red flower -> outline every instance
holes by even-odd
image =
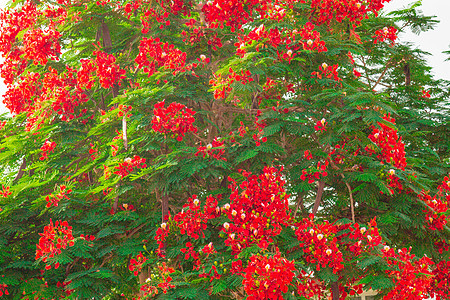
[[[137,155],[136,155],[132,158],[128,157],[127,159],[126,157],[123,163],[119,163],[119,166],[116,166],[115,169],[114,174],[120,175],[122,179],[130,173],[133,172],[134,168],[145,168],[147,167],[146,163],[146,159],[141,157]]]
[[[383,255],[386,259],[387,264],[392,268],[385,271],[391,278],[395,286],[383,299],[415,299],[419,300],[428,298],[428,292],[433,281],[433,275],[429,268],[433,263],[430,258],[424,257],[417,259],[414,254],[409,253],[411,249],[408,250],[404,248],[398,251],[398,255],[393,249],[383,250]]]
[[[40,160],[44,160],[48,158],[47,152],[53,152],[55,147],[56,147],[56,143],[54,142],[50,142],[47,138],[45,142],[43,145],[40,149],[42,150],[42,154],[40,158]]]
[[[376,31],[374,37],[373,35],[374,40],[374,44],[377,44],[378,42],[382,42],[386,40],[387,39],[391,40],[391,46],[393,46],[397,37],[396,32],[397,34],[397,29],[394,27],[385,27],[382,29],[380,29]]]
[[[74,238],[72,234],[72,227],[68,225],[67,221],[56,221],[54,225],[51,219],[50,224],[44,227],[44,232],[39,234],[41,237],[38,244],[36,246],[36,260],[42,258],[43,262],[47,263],[49,258],[52,259],[56,256],[62,252],[61,249],[65,249],[69,246],[74,246]],[[50,269],[52,264],[47,264],[45,268]],[[59,267],[58,261],[55,265],[55,269]]]
[[[225,244],[231,247],[233,253],[240,253],[246,247],[257,244],[263,247],[273,242],[272,237],[277,236],[282,231],[282,226],[286,226],[290,223],[291,219],[289,215],[288,198],[284,187],[285,182],[281,177],[281,171],[274,167],[265,167],[262,174],[257,176],[242,170],[242,175],[247,179],[239,185],[230,177],[231,184],[228,186],[231,190],[230,203],[225,205],[222,209],[222,213],[228,216],[229,222],[224,223],[223,230],[227,236]]]
[[[50,207],[53,205],[56,207],[57,206],[58,206],[59,201],[65,198],[69,200],[70,198],[66,195],[72,192],[72,189],[67,189],[66,191],[66,186],[64,185],[60,185],[60,189],[59,193],[55,195],[51,194],[48,196],[46,196],[47,205],[45,206]]]
[[[40,29],[34,29],[26,32],[23,38],[23,41],[25,58],[32,60],[35,65],[39,64],[44,65],[47,63],[48,59],[57,60],[61,52],[61,48],[59,44],[58,40],[62,35],[58,32],[48,28],[47,32]]]
[[[397,168],[404,170],[407,165],[405,155],[404,144],[401,139],[401,137],[398,137],[397,131],[389,126],[385,125],[384,123],[378,122],[379,128],[372,126],[373,132],[369,135],[369,139],[377,145],[381,149],[381,153],[377,157],[381,160],[383,160],[387,163],[391,163]],[[395,119],[391,118],[389,113],[388,115],[383,116],[383,119],[395,126]]]
[[[96,55],[95,63],[97,67],[96,73],[99,79],[100,83],[103,88],[109,88],[116,84],[121,85],[120,81],[125,78],[126,71],[122,69],[121,70],[119,65],[115,65],[116,59],[113,54],[108,54],[104,52],[100,51],[94,51],[94,55]]]
[[[172,137],[177,139],[178,141],[182,141],[184,136],[188,132],[192,132],[197,133],[197,128],[193,124],[195,120],[193,116],[196,112],[188,108],[184,105],[179,103],[174,102],[170,104],[166,109],[164,100],[154,105],[154,116],[152,120],[152,130],[162,133],[166,136]]]
[[[177,226],[180,230],[180,234],[185,234],[192,238],[196,240],[200,238],[200,237],[205,238],[203,231],[206,230],[208,220],[215,218],[220,212],[217,199],[212,196],[207,197],[204,205],[202,206],[200,201],[197,197],[197,195],[192,195],[192,197],[188,199],[188,203],[184,205],[182,211],[175,215],[173,220],[176,222]]]
[[[215,137],[213,141],[209,144],[205,146],[200,145],[197,149],[197,151],[195,154],[195,156],[202,154],[204,158],[208,156],[208,157],[212,157],[218,160],[222,160],[226,161],[226,157],[221,156],[225,154],[224,143],[224,142],[220,140],[220,138]]]
[[[0,284],[0,296],[7,295],[9,295],[9,293],[7,289],[8,285],[6,284]]]
[[[5,198],[6,198],[13,193],[10,192],[10,187],[6,187],[3,185],[2,184],[2,189],[4,190],[0,191],[0,195]]]
[[[155,73],[159,67],[163,66],[164,68],[173,70],[173,74],[190,70],[197,66],[198,64],[186,65],[186,53],[178,49],[173,45],[166,43],[160,42],[159,38],[143,38],[140,43],[139,49],[139,53],[135,60],[138,65],[138,68],[143,68],[149,77]]]
[[[140,251],[136,258],[132,258],[130,261],[129,268],[130,272],[131,270],[135,276],[138,276],[142,269],[142,267],[147,260],[147,259]]]
[[[243,270],[244,274],[243,284],[245,290],[248,295],[247,299],[251,300],[266,299],[283,299],[282,294],[287,292],[293,278],[295,269],[294,261],[289,261],[281,256],[279,252],[272,257],[256,255],[252,255],[247,267]]]
[[[339,66],[340,65],[336,64],[332,66],[328,66],[328,64],[324,63],[323,64],[319,66],[320,73],[318,72],[312,72],[311,74],[312,76],[316,76],[317,78],[321,79],[324,77],[329,78],[327,79],[332,79],[338,82],[342,81],[342,80],[338,75],[337,69]]]

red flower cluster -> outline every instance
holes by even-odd
[[[196,240],[201,237],[205,238],[203,231],[206,230],[208,220],[215,218],[220,212],[217,199],[210,195],[206,198],[204,207],[201,206],[201,201],[197,197],[197,195],[192,195],[192,197],[188,199],[186,204],[183,206],[183,210],[174,216],[174,221],[179,229],[181,234],[185,234],[192,238]]]
[[[11,85],[5,95],[4,102],[10,111],[14,113],[28,112],[28,121],[26,128],[28,131],[41,126],[41,124],[48,120],[53,113],[61,114],[61,120],[66,121],[83,115],[88,110],[82,110],[77,116],[75,113],[75,107],[88,100],[87,96],[82,91],[78,85],[75,77],[76,71],[68,67],[66,72],[59,74],[56,70],[49,67],[49,72],[45,73],[43,78],[41,79],[39,74],[35,73],[29,73],[24,77],[20,77],[16,85]]]
[[[401,191],[403,190],[403,186],[401,182],[400,181],[399,177],[395,175],[395,171],[394,169],[390,169],[388,172],[388,173],[386,181],[391,195],[393,195],[395,191]]]
[[[6,284],[0,284],[0,296],[7,295],[9,295],[9,293],[7,289],[8,285]]]
[[[128,157],[127,159],[126,157],[123,163],[119,163],[119,166],[116,166],[115,169],[114,174],[120,175],[122,179],[130,173],[133,172],[134,168],[146,168],[147,166],[145,162],[147,160],[137,155],[136,155],[132,158]]]
[[[165,295],[169,289],[175,287],[175,285],[171,284],[172,278],[170,274],[176,271],[172,268],[167,266],[165,262],[163,262],[162,265],[158,265],[158,274],[156,276],[152,276],[152,278],[148,278],[145,284],[141,286],[141,289],[144,293],[143,297],[149,296],[153,296],[157,294],[160,287]]]
[[[302,172],[302,176],[301,174],[300,179],[304,181],[308,179],[308,183],[310,184],[320,179],[321,176],[324,177],[328,176],[328,172],[326,171],[329,164],[330,163],[326,160],[323,164],[319,162],[318,161],[317,168],[311,167],[307,169],[303,169]]]
[[[49,258],[53,258],[57,255],[61,253],[61,249],[65,249],[69,246],[74,246],[74,238],[72,234],[72,227],[68,225],[67,221],[56,221],[54,225],[51,219],[50,224],[44,227],[44,232],[39,234],[41,237],[38,244],[36,246],[36,255],[35,259],[37,260],[42,257],[43,262],[47,263]],[[45,268],[50,269],[52,264],[47,264]],[[59,263],[57,262],[54,266],[56,270],[59,266]]]
[[[57,206],[58,206],[59,201],[65,198],[65,199],[69,200],[70,198],[66,195],[72,193],[72,189],[67,189],[66,191],[66,186],[64,185],[60,185],[59,189],[60,189],[59,193],[58,193],[55,195],[51,194],[47,196],[46,197],[47,205],[45,206],[50,207],[53,205],[56,207]]]
[[[191,70],[197,66],[198,64],[186,65],[186,53],[178,49],[173,45],[161,42],[159,38],[145,38],[140,42],[139,53],[135,60],[138,65],[138,68],[143,68],[149,77],[155,73],[159,67],[163,66],[166,69],[173,70],[174,75],[179,72],[183,72]]]
[[[422,90],[422,95],[421,97],[425,99],[430,98],[431,98],[430,92],[432,91],[429,90]]]
[[[350,232],[339,235],[339,243],[349,250],[352,254],[351,258],[359,256],[362,252],[366,252],[370,250],[373,250],[377,247],[382,243],[382,239],[377,226],[376,219],[374,218],[368,223],[369,227],[362,227],[357,223],[349,225],[344,225],[340,226],[340,230],[344,232],[348,230]]]
[[[48,152],[53,152],[55,147],[56,147],[56,143],[54,142],[50,142],[47,138],[43,145],[40,149],[42,150],[42,154],[41,155],[40,160],[43,160],[48,159]]]
[[[154,105],[154,116],[152,120],[152,130],[162,133],[167,137],[175,138],[179,141],[182,141],[184,136],[186,132],[192,132],[197,133],[197,128],[193,124],[195,120],[193,116],[196,112],[188,108],[184,105],[176,102],[171,103],[166,109],[165,106],[165,100],[159,102]]]
[[[236,48],[236,55],[242,58],[246,52],[246,46],[252,46],[255,41],[259,41],[255,48],[256,51],[259,52],[261,47],[265,48],[269,45],[276,49],[281,45],[285,45],[286,50],[292,49],[289,45],[294,43],[296,38],[297,30],[291,31],[281,31],[277,28],[273,28],[268,31],[263,24],[253,30],[247,35],[239,37],[239,41],[234,44]],[[296,55],[291,52],[289,60]],[[306,32],[303,34],[307,35],[310,33]]]
[[[123,203],[121,207],[120,207],[122,211],[136,211],[136,210],[134,206],[135,205],[124,203]]]
[[[92,53],[96,56],[95,63],[97,67],[96,73],[99,79],[100,83],[103,88],[111,88],[114,84],[118,84],[120,87],[120,80],[124,79],[126,71],[122,69],[116,63],[115,65],[116,60],[115,56],[101,51],[95,51]]]
[[[164,223],[161,224],[160,228],[158,228],[156,232],[155,239],[158,245],[158,247],[156,251],[158,255],[164,258],[165,257],[165,253],[163,252],[164,244],[165,241],[170,232],[170,228],[168,224],[164,222]]]
[[[321,72],[313,72],[311,73],[312,77],[316,76],[317,78],[321,79],[324,77],[330,79],[334,79],[332,80],[339,82],[343,80],[338,76],[337,68],[340,66],[337,64],[336,64],[332,66],[328,66],[328,64],[324,63],[318,67]]]
[[[232,27],[233,32],[237,28],[241,28],[242,25],[252,20],[253,9],[259,4],[260,0],[252,0],[248,1],[242,0],[231,1],[225,0],[213,0],[208,2],[203,6],[202,10],[205,15],[208,22],[210,22],[210,26],[214,28],[219,26],[223,27],[223,25]]]
[[[369,1],[351,0],[311,0],[311,20],[318,25],[325,23],[330,24],[333,19],[340,23],[346,19],[355,23],[354,26],[359,25],[363,19],[368,18],[367,13],[371,11],[376,14],[384,6],[383,2],[390,2],[390,0],[373,0]],[[307,0],[300,0],[304,4]]]
[[[320,40],[320,34],[319,32],[314,30],[315,26],[315,25],[310,22],[307,22],[304,27],[300,30],[300,34],[302,38],[303,49],[306,50],[311,51],[316,50],[319,52],[324,52],[328,51],[325,45],[325,42]]]
[[[241,70],[241,74],[236,73],[232,68],[229,68],[229,74],[224,78],[220,75],[213,73],[214,79],[210,80],[209,84],[213,86],[214,92],[214,99],[225,99],[227,93],[230,93],[232,90],[231,85],[236,81],[241,83],[244,85],[255,80],[251,76],[250,70],[245,71]]]
[[[449,210],[450,198],[449,191],[450,193],[450,184],[449,177],[445,175],[443,183],[438,186],[438,193],[433,197],[423,190],[417,197],[424,202],[429,208],[429,209],[423,211],[427,213],[425,217],[430,230],[435,230],[442,231],[445,225],[450,222],[450,217],[448,214]]]
[[[308,160],[311,160],[313,157],[310,151],[309,150],[305,150],[304,153],[304,158]]]
[[[134,276],[138,276],[138,274],[142,271],[142,267],[147,260],[147,259],[140,251],[136,258],[132,258],[130,261],[129,266],[129,270],[133,272]]]
[[[300,243],[300,247],[303,247],[303,251],[305,254],[305,258],[307,262],[316,265],[316,269],[318,272],[321,268],[330,267],[333,271],[336,274],[344,268],[343,263],[343,255],[338,246],[338,241],[336,234],[338,231],[338,226],[334,224],[331,224],[327,221],[321,224],[316,224],[313,220],[312,214],[311,217],[307,219],[303,219],[301,223],[296,224],[297,229],[295,231],[296,236]]]
[[[94,144],[90,143],[90,147],[89,152],[90,155],[92,160],[95,160],[98,156],[98,148],[94,148],[95,146]]]
[[[393,46],[397,37],[396,32],[397,34],[397,29],[394,27],[385,27],[382,29],[380,29],[376,31],[374,37],[373,35],[374,40],[374,44],[377,44],[378,42],[382,42],[388,39],[389,40],[391,41],[391,46]]]
[[[288,202],[288,196],[285,191],[284,187],[285,183],[281,176],[282,168],[278,169],[274,167],[265,167],[262,174],[257,176],[242,170],[242,175],[247,179],[238,186],[235,180],[228,178],[232,183],[228,186],[231,190],[230,200],[230,204],[226,204],[221,211],[228,217],[229,221],[223,224],[223,231],[228,235],[224,243],[231,247],[233,253],[237,253],[241,252],[243,248],[256,244],[263,249],[266,249],[269,243],[272,243],[272,237],[277,236],[281,232],[283,224],[286,227],[290,221]]]
[[[131,105],[129,106],[120,104],[118,107],[119,111],[117,115],[117,116],[121,118],[121,117],[126,116],[128,118],[132,116],[132,114],[127,112],[132,111],[132,107]]]
[[[213,141],[205,146],[200,145],[197,149],[197,151],[195,154],[195,156],[203,155],[203,158],[208,157],[212,157],[218,160],[222,160],[226,161],[227,159],[222,156],[226,153],[225,152],[224,142],[220,140],[220,138],[215,137]]]
[[[395,286],[383,299],[387,300],[392,299],[410,299],[419,300],[428,298],[428,291],[433,280],[432,273],[429,268],[433,263],[429,257],[423,257],[419,259],[415,258],[415,255],[410,253],[410,249],[403,248],[396,253],[393,249],[388,247],[383,250],[383,255],[385,258],[387,263],[390,267],[390,270],[385,271],[391,278]]]
[[[259,116],[260,117],[262,113],[261,110],[258,110],[254,121],[255,128],[258,132],[252,136],[254,141],[255,141],[256,146],[260,146],[261,142],[265,143],[267,141],[267,137],[263,136],[264,134],[264,129],[267,125],[268,124],[264,121],[266,120],[260,120]]]
[[[61,48],[58,41],[62,34],[54,30],[50,29],[45,32],[40,29],[34,29],[26,32],[23,38],[23,45],[24,57],[27,59],[32,60],[35,65],[39,64],[44,65],[47,63],[48,59],[54,60],[58,60],[58,58],[61,53]]]
[[[40,98],[38,104],[47,102],[51,103],[52,111],[62,116],[60,120],[67,121],[76,117],[80,117],[87,111],[83,109],[79,115],[75,115],[75,107],[88,100],[87,96],[84,94],[75,77],[77,71],[68,67],[66,72],[59,75],[57,71],[51,68],[50,67],[50,72],[46,73],[42,81],[43,82],[42,93]]]
[[[317,299],[322,299],[324,291],[324,283],[319,281],[316,277],[313,276],[313,272],[308,273],[303,270],[300,270],[300,274],[297,277],[298,282],[297,283],[297,292],[299,296],[308,299],[315,299],[317,296]]]
[[[82,59],[80,60],[81,66],[77,73],[78,86],[81,88],[91,89],[93,86],[95,82],[93,75],[96,71],[95,61],[88,59]]]
[[[294,261],[289,261],[281,256],[279,252],[272,257],[257,255],[252,255],[248,264],[244,271],[243,287],[248,295],[247,300],[271,299],[284,299],[282,294],[288,292],[288,289],[295,275],[294,273],[295,269]]]
[[[431,290],[435,295],[437,300],[446,299],[450,299],[450,261],[442,260],[436,266],[432,271],[434,279],[431,283]]]
[[[404,170],[407,165],[405,155],[405,148],[404,144],[401,139],[397,134],[397,130],[390,127],[385,124],[378,122],[379,128],[372,126],[372,132],[369,136],[369,139],[374,143],[381,149],[381,153],[377,156],[379,160],[383,160],[389,164],[393,164],[397,168]],[[383,119],[395,126],[395,119],[390,117],[390,114],[383,116]],[[366,146],[366,150],[371,151]]]
[[[0,55],[5,57],[5,61],[1,66],[1,74],[4,79],[5,84],[12,85],[15,79],[19,77],[25,69],[28,63],[27,59],[35,59],[34,64],[40,63],[45,64],[49,58],[55,60],[60,53],[60,47],[57,41],[60,35],[52,26],[45,32],[39,29],[33,29],[36,22],[44,12],[37,10],[36,4],[31,1],[26,1],[20,8],[4,10],[0,11]],[[25,33],[23,39],[23,47],[17,47],[17,37],[21,31]]]

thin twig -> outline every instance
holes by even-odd
[[[346,182],[345,183],[349,192],[350,197],[351,209],[352,218],[352,222],[355,223],[355,217],[354,206],[354,202],[352,192],[350,185]]]

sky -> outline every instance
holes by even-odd
[[[427,59],[430,66],[432,66],[432,73],[438,78],[450,80],[450,61],[445,61],[450,56],[442,53],[444,51],[450,50],[450,36],[449,32],[450,28],[450,0],[422,0],[422,7],[421,9],[426,16],[436,16],[440,22],[434,30],[415,35],[411,31],[407,31],[399,35],[400,41],[404,42],[408,41],[413,43],[417,47],[431,54]],[[403,8],[418,0],[393,0],[385,5],[385,11],[390,11]],[[0,98],[5,91],[5,87],[0,80]],[[4,8],[8,0],[0,0],[0,8]],[[0,103],[0,114],[6,111],[2,103]]]

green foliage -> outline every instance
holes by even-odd
[[[183,3],[190,14],[162,12],[170,11],[168,1],[147,1],[128,16],[112,2],[83,1],[66,5],[59,1],[32,1],[38,10],[53,6],[66,9],[68,19],[62,24],[41,15],[36,21],[35,28],[48,29],[53,22],[60,34],[61,55],[43,65],[27,60],[22,74],[17,75],[8,90],[13,91],[26,74],[39,73],[41,77],[34,87],[40,90],[51,68],[69,77],[66,65],[81,73],[82,59],[96,60],[93,51],[100,50],[114,55],[117,67],[126,71],[126,78],[105,89],[95,71],[92,76],[93,88],[66,86],[65,91],[84,95],[87,99],[72,106],[74,118],[67,121],[51,107],[61,95],[65,105],[69,98],[61,92],[42,100],[40,92],[27,91],[21,103],[29,100],[32,111],[0,116],[0,157],[1,185],[10,188],[11,195],[0,197],[0,277],[0,284],[7,284],[11,299],[56,299],[73,288],[73,299],[114,299],[144,297],[139,289],[148,277],[158,283],[162,262],[175,269],[171,276],[174,287],[151,297],[158,299],[245,299],[242,274],[232,271],[232,263],[240,259],[245,266],[253,255],[270,256],[279,250],[287,260],[295,260],[296,268],[312,274],[329,289],[333,283],[363,277],[359,281],[365,288],[387,292],[394,285],[385,272],[387,267],[381,256],[360,257],[347,261],[342,274],[336,274],[328,267],[317,270],[305,258],[305,252],[295,234],[295,228],[285,227],[265,251],[255,244],[235,255],[226,244],[223,230],[224,214],[208,221],[204,234],[197,239],[181,235],[172,218],[185,209],[186,200],[195,194],[203,202],[208,195],[217,196],[219,208],[230,202],[229,180],[244,181],[241,169],[258,175],[265,166],[282,166],[293,224],[307,218],[318,200],[317,221],[366,223],[375,219],[386,242],[397,248],[411,247],[416,255],[448,260],[449,254],[435,250],[435,241],[450,238],[450,230],[430,231],[425,217],[428,206],[416,196],[424,189],[433,194],[448,172],[450,159],[449,82],[433,78],[425,61],[426,53],[402,41],[373,43],[374,32],[390,25],[401,30],[410,28],[416,33],[431,30],[439,21],[421,14],[419,0],[407,8],[377,17],[372,13],[357,26],[347,20],[318,24],[315,28],[328,49],[327,53],[305,50],[298,34],[289,46],[296,55],[287,59],[283,43],[276,47],[268,40],[250,39],[241,58],[235,54],[241,41],[237,34],[248,34],[263,24],[267,31],[280,29],[284,33],[299,29],[314,17],[308,2],[296,1],[282,20],[256,18],[235,31],[228,26],[210,27],[199,1],[171,1]],[[154,105],[164,100],[166,109],[174,101],[194,110],[196,132],[186,132],[182,140],[177,140],[173,131],[163,133],[155,129]],[[176,72],[173,66],[156,63],[155,73],[150,75],[136,64],[142,39],[151,37],[174,46],[159,60],[178,49],[185,54],[186,65]],[[36,247],[50,221],[68,221],[75,241],[45,263],[42,257],[36,260]],[[382,158],[382,150],[370,137],[374,129],[389,128],[396,132],[405,146],[407,166],[403,168]],[[211,242],[217,250],[198,268],[194,258],[185,259],[182,251],[188,242],[193,243],[197,252]],[[174,227],[165,242],[166,260],[157,255],[156,233],[162,222]],[[328,66],[338,65],[339,81],[313,75],[325,61]],[[136,157],[145,159],[146,166],[121,173],[124,163]],[[135,277],[130,263],[141,253],[148,259]],[[229,80],[230,68],[239,75],[249,70],[248,83],[235,79],[229,84],[218,79]],[[62,185],[73,191],[58,199],[58,205],[47,205],[51,196],[57,197]],[[190,19],[196,20],[195,28],[201,36],[192,45],[189,39],[192,29],[187,25]],[[392,169],[402,184],[402,189],[392,189],[388,176]],[[14,49],[23,49],[25,28],[11,42]],[[322,172],[317,165],[327,161],[327,174],[310,179],[303,176]],[[42,118],[39,128],[27,128],[34,116]],[[56,142],[55,148],[44,155],[45,140]],[[206,275],[213,266],[217,266],[218,278]],[[144,13],[150,8],[165,20],[162,24],[152,13]],[[14,1],[10,8],[21,8],[26,1]],[[323,193],[317,201],[319,181],[324,183]],[[292,285],[283,299],[294,299]],[[323,131],[315,128],[323,119],[327,124]],[[131,110],[122,115],[122,105],[131,106]],[[224,87],[226,91],[223,97],[214,95]],[[221,47],[214,45],[215,37],[221,40]],[[352,64],[347,53],[352,54],[356,62]],[[354,75],[353,68],[363,75],[359,78]],[[395,123],[382,117],[390,114]],[[82,75],[73,72],[75,82]],[[424,97],[423,91],[430,91],[430,97]],[[214,140],[224,144],[213,147]],[[132,1],[118,1],[123,6]],[[203,55],[211,61],[203,63]],[[47,262],[53,267],[45,271]]]

